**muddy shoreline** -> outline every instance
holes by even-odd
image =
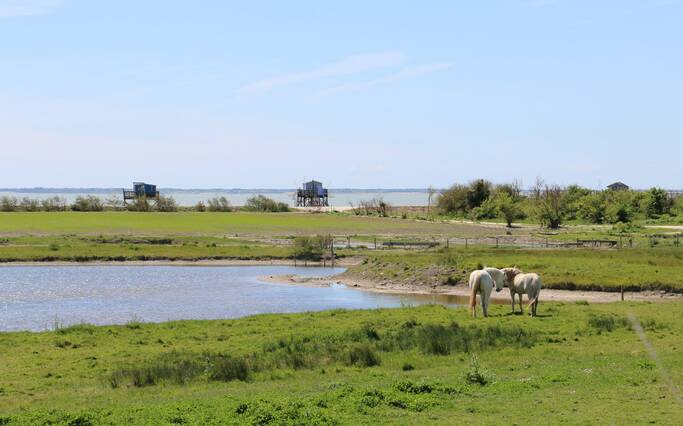
[[[357,278],[345,273],[336,276],[328,277],[304,277],[296,275],[271,276],[259,277],[262,281],[275,284],[298,285],[320,287],[325,287],[333,285],[343,285],[350,288],[378,293],[430,295],[443,296],[452,296],[465,299],[470,297],[469,289],[465,283],[452,286],[423,287],[419,286],[398,284],[387,281],[378,282],[371,280]],[[621,300],[621,294],[616,292],[609,292],[574,290],[543,289],[541,293],[541,301],[568,302],[585,301],[591,303],[609,303]],[[624,292],[624,301],[652,301],[683,300],[683,295],[679,294],[650,291]],[[491,296],[493,302],[497,304],[510,303],[510,294],[508,288],[498,292],[493,292]]]

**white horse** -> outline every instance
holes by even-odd
[[[492,277],[484,270],[475,270],[470,274],[469,281],[469,286],[471,290],[469,305],[471,311],[474,318],[476,318],[476,296],[479,292],[484,317],[488,317],[488,308],[491,292],[495,285]]]
[[[485,267],[483,270],[487,272],[491,277],[494,280],[496,292],[500,292],[505,286],[505,275],[503,270],[495,268],[489,267]]]
[[[527,294],[532,316],[536,316],[537,309],[542,283],[538,274],[534,273],[524,273],[515,267],[511,268],[504,268],[502,271],[505,277],[505,285],[510,289],[512,308],[513,314],[515,310],[515,294],[519,295],[520,310],[523,314],[522,298],[523,294]]]

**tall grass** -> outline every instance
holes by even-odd
[[[282,338],[264,345],[260,351],[242,355],[209,352],[193,353],[170,352],[138,364],[115,369],[106,379],[111,387],[126,385],[142,387],[165,382],[176,384],[184,384],[197,379],[212,381],[248,381],[253,373],[283,368],[294,370],[311,369],[328,364],[340,364],[365,368],[381,365],[381,352],[419,350],[425,354],[443,356],[455,353],[469,352],[499,347],[532,347],[536,340],[536,335],[517,326],[460,326],[456,321],[447,325],[437,324],[421,325],[411,322],[395,331],[378,332],[373,326],[367,324],[356,330],[342,335],[323,335]]]

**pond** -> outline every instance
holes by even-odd
[[[343,272],[344,268],[266,266],[96,266],[0,266],[0,332],[25,330],[40,331],[84,322],[98,325],[113,324],[124,324],[130,321],[155,322],[186,319],[215,319],[234,318],[263,313],[288,313],[337,309],[362,309],[436,303],[454,306],[463,302],[452,296],[415,295],[378,293],[356,290],[340,285],[317,287],[267,283],[258,279],[263,276],[295,274],[302,276],[331,276]]]

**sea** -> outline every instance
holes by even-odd
[[[222,188],[208,189],[157,188],[162,195],[173,197],[179,206],[193,206],[200,202],[216,197],[226,197],[233,206],[241,206],[245,204],[247,199],[256,195],[262,195],[290,205],[295,205],[295,190],[289,189],[226,189]],[[393,206],[426,206],[428,201],[428,193],[426,189],[363,189],[339,188],[337,189],[329,189],[329,202],[331,207],[346,208],[352,206],[356,206],[361,202],[380,198]],[[34,199],[42,199],[57,196],[64,198],[70,204],[79,196],[93,195],[106,200],[114,197],[122,198],[123,188],[0,188],[0,197],[6,196],[20,199],[26,197]]]

